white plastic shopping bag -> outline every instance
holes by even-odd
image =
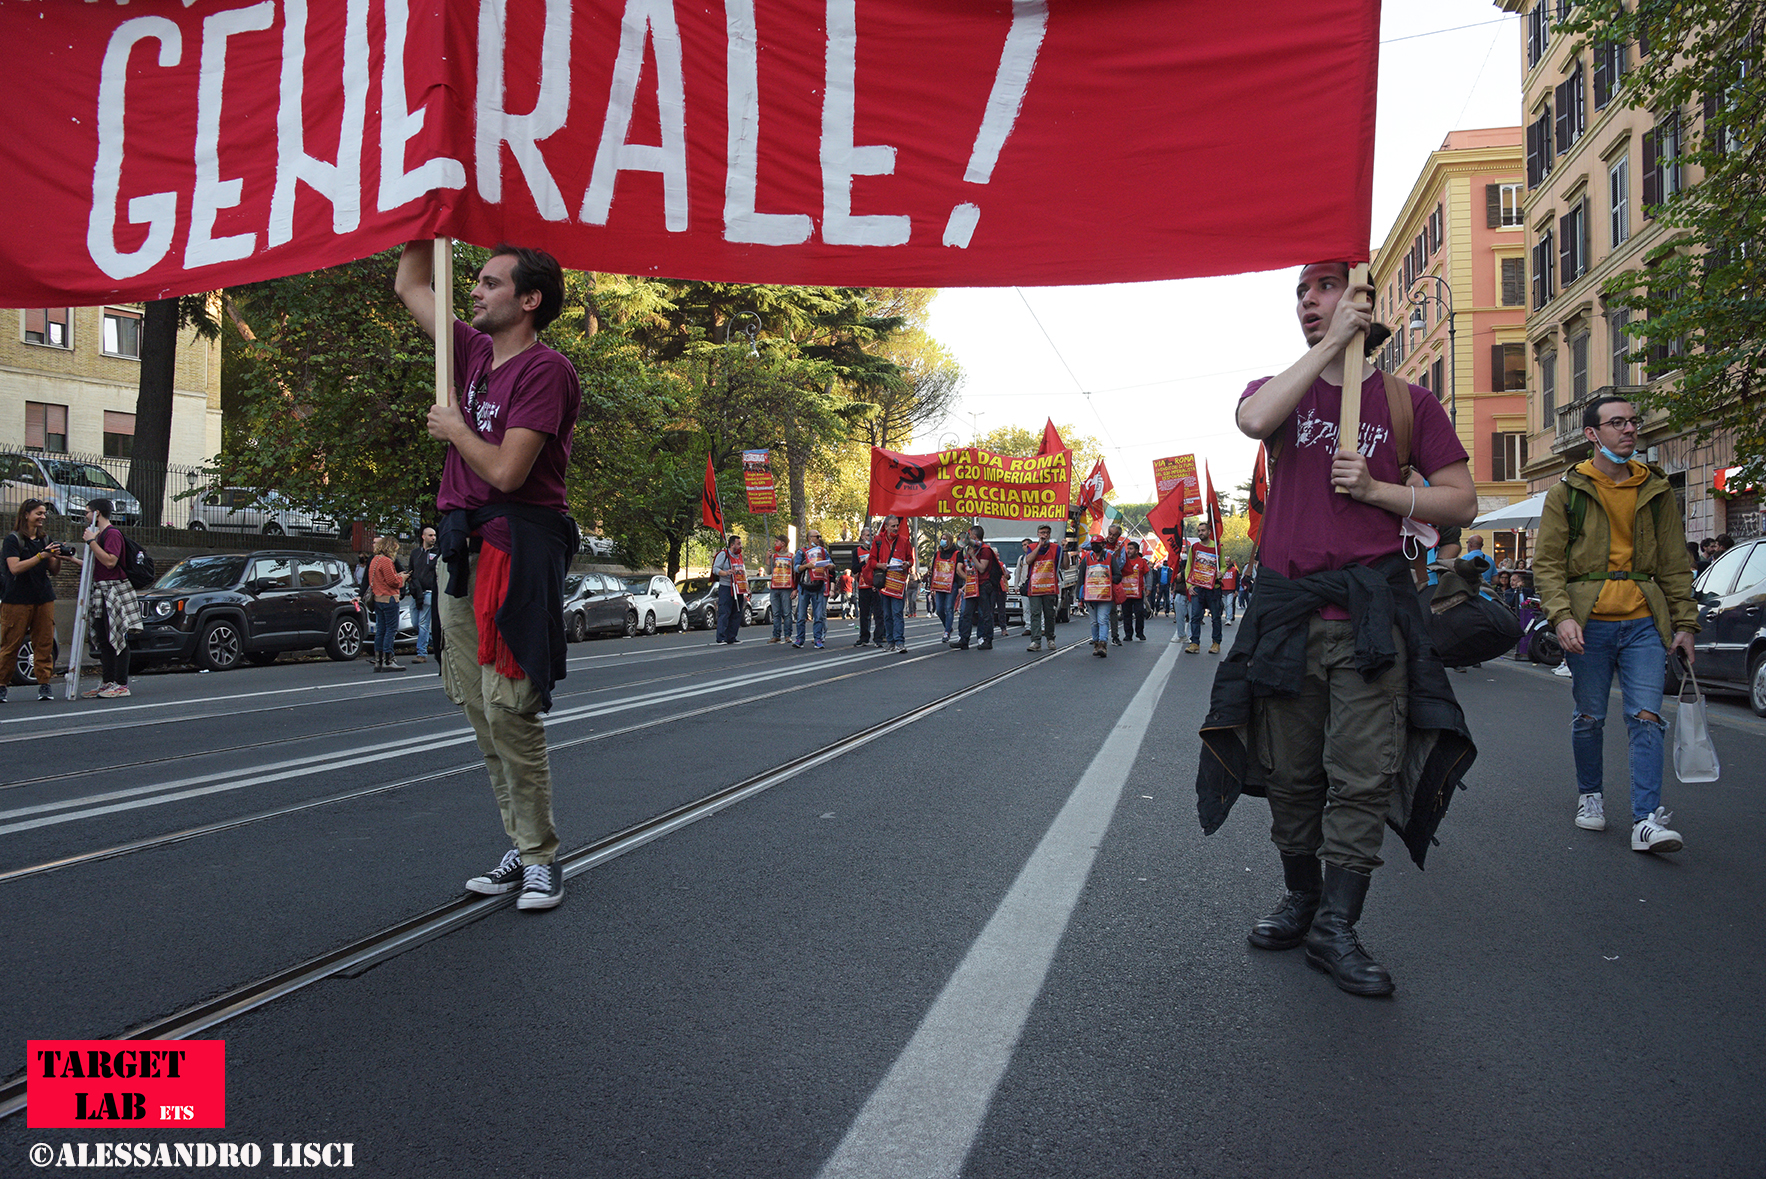
[[[1681,660],[1682,676],[1675,724],[1673,758],[1676,777],[1683,783],[1713,782],[1719,779],[1720,762],[1709,731],[1705,697],[1699,692],[1695,674],[1682,656]]]

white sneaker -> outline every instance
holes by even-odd
[[[1581,829],[1595,831],[1604,831],[1607,825],[1604,816],[1604,799],[1603,792],[1580,793],[1574,824]]]
[[[1666,824],[1671,820],[1671,813],[1659,806],[1652,814],[1634,824],[1631,842],[1632,850],[1642,852],[1674,852],[1682,849],[1683,843],[1679,833],[1667,828]]]
[[[1560,663],[1558,667],[1554,668],[1552,674],[1555,676],[1563,678],[1573,678],[1573,673],[1567,662]]]

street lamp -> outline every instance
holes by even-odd
[[[977,442],[979,437],[978,428],[978,417],[984,415],[986,411],[967,411],[972,420],[972,441]]]
[[[730,323],[732,328],[746,335],[750,344],[749,359],[758,359],[757,336],[762,324],[757,314],[751,311],[743,311],[737,313],[731,318]],[[745,316],[752,322],[744,327],[737,326]]]
[[[1437,284],[1434,293],[1424,289],[1413,290],[1410,297],[1413,309],[1408,326],[1414,337],[1425,329],[1422,309],[1432,301],[1446,314],[1449,334],[1449,409],[1453,427],[1457,432],[1455,317],[1451,299],[1451,286],[1438,275],[1424,274],[1417,277],[1418,284],[1425,280]]]

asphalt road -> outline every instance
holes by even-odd
[[[1217,836],[1202,838],[1193,805],[1196,737],[1215,659],[1178,653],[1167,620],[1149,625],[1149,641],[1090,657],[1082,619],[1062,627],[1063,652],[1038,659],[1015,637],[989,651],[945,652],[922,617],[906,657],[854,650],[841,622],[822,653],[770,646],[756,627],[732,650],[699,633],[578,644],[549,722],[559,826],[567,848],[585,845],[1016,667],[1024,669],[569,879],[561,908],[538,916],[504,908],[360,973],[315,983],[203,1033],[227,1041],[227,1129],[114,1133],[28,1129],[23,1113],[0,1121],[0,1174],[28,1173],[31,1144],[132,1139],[260,1143],[350,1142],[355,1174],[399,1176],[773,1176],[1760,1175],[1765,1157],[1759,830],[1766,726],[1738,700],[1712,700],[1724,780],[1664,789],[1687,850],[1665,858],[1632,854],[1623,822],[1598,835],[1574,828],[1568,681],[1504,660],[1453,678],[1482,752],[1421,873],[1391,838],[1360,931],[1399,982],[1391,1001],[1345,996],[1293,954],[1254,952],[1243,935],[1280,887],[1263,803],[1247,798]],[[0,1025],[20,1067],[25,1039],[111,1037],[433,909],[500,856],[505,841],[469,734],[431,676],[315,661],[216,675],[145,675],[130,701],[6,705],[0,712],[0,965],[8,982]],[[1609,809],[1622,816],[1624,733],[1608,729]]]

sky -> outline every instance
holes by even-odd
[[[976,434],[1012,424],[1040,430],[1048,417],[1096,437],[1103,445],[1117,503],[1153,500],[1152,460],[1191,452],[1207,462],[1221,495],[1248,479],[1256,447],[1233,426],[1232,407],[1249,380],[1280,372],[1305,350],[1292,306],[1296,269],[1181,281],[1094,286],[943,289],[933,301],[927,330],[956,357],[966,376],[959,402],[945,420],[920,430],[914,450],[928,452],[950,437],[966,444]],[[1521,124],[1520,16],[1504,14],[1491,0],[1385,0],[1382,17],[1372,217],[1373,247],[1381,245],[1429,156],[1452,130]]]

